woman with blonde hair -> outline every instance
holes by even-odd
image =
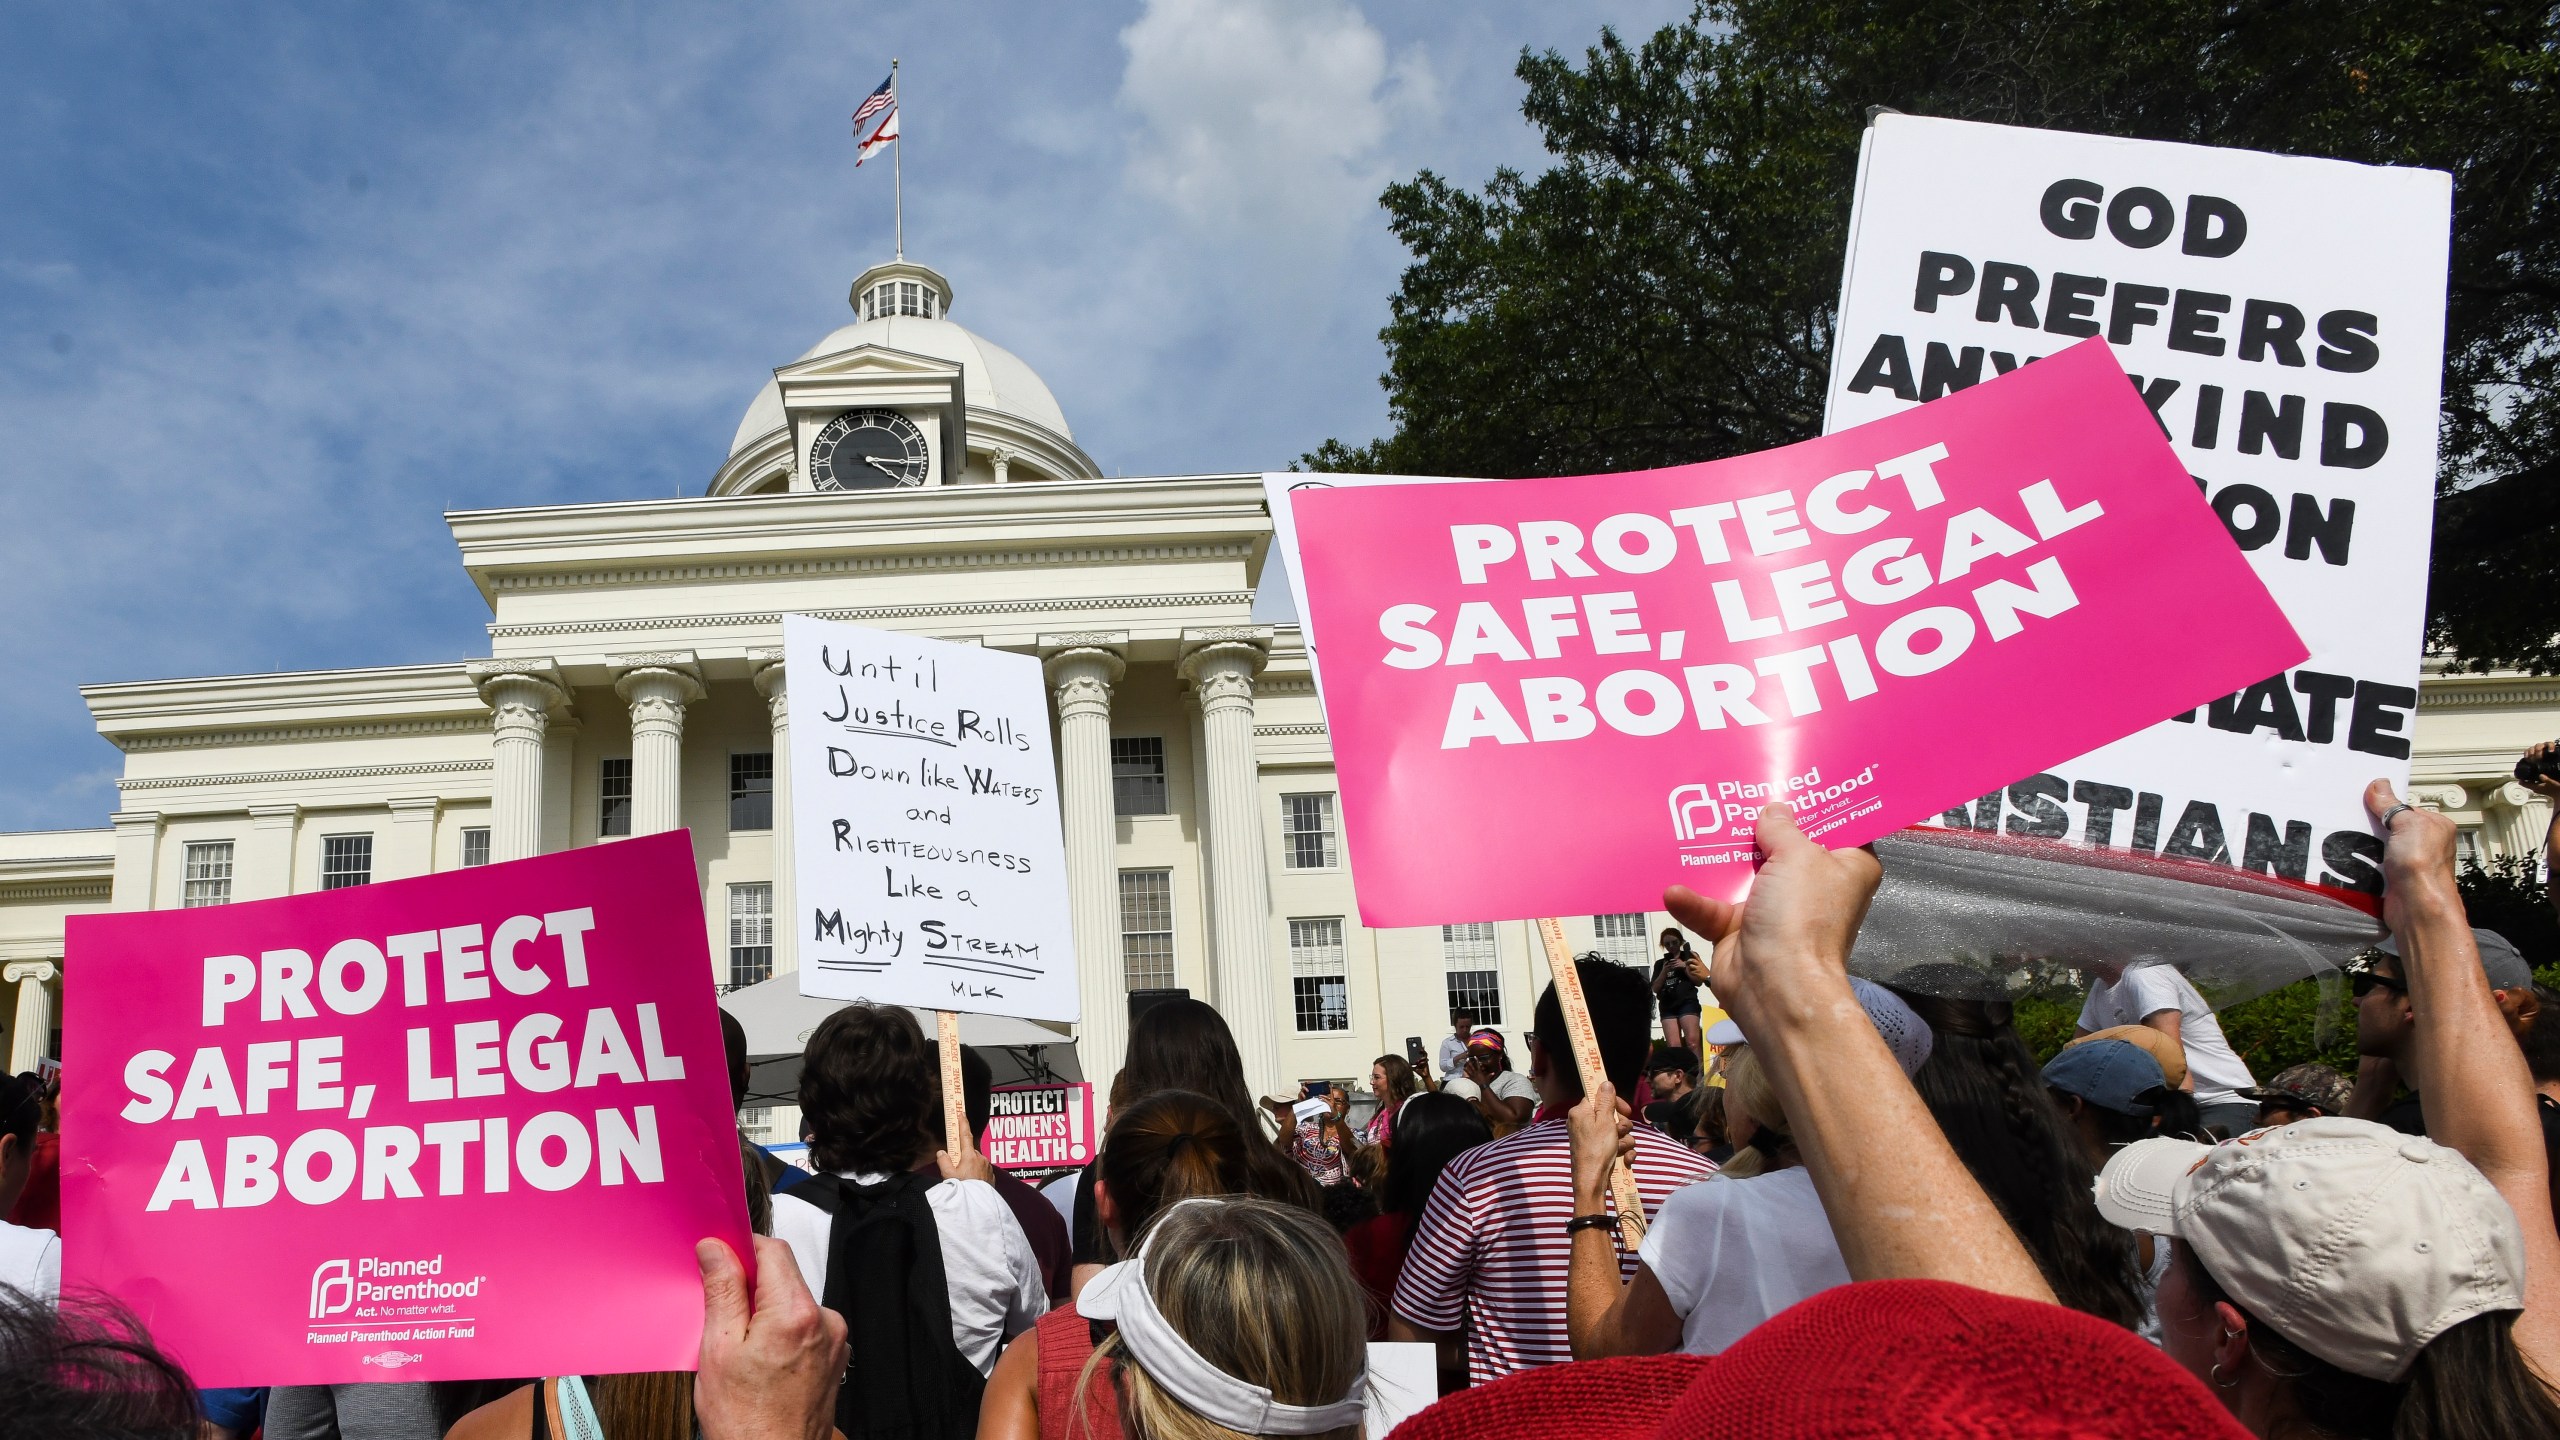
[[[1322,1440],[1360,1440],[1366,1384],[1365,1300],[1339,1240],[1323,1222],[1293,1207],[1240,1197],[1177,1202],[1150,1229],[1135,1259],[1110,1267],[1078,1303],[1090,1318],[1115,1326],[1081,1368],[1071,1413],[1093,1415],[1095,1399],[1116,1391],[1118,1432],[1129,1440],[1230,1440],[1246,1436],[1318,1437]]]
[[[1169,1090],[1150,1096],[1114,1114],[1097,1166],[1095,1193],[1098,1220],[1116,1257],[1130,1255],[1163,1214],[1191,1199],[1236,1197],[1259,1188],[1265,1198],[1252,1203],[1286,1209],[1326,1238],[1334,1265],[1350,1276],[1343,1246],[1319,1216],[1261,1184],[1269,1172],[1254,1164],[1255,1153],[1270,1154],[1257,1137],[1248,1141],[1224,1108],[1205,1096]],[[1123,1433],[1110,1367],[1087,1384],[1092,1359],[1108,1339],[1109,1327],[1083,1301],[1112,1269],[1105,1268],[1079,1285],[1075,1302],[1049,1312],[1033,1330],[1013,1340],[998,1362],[982,1400],[978,1435],[986,1440],[1113,1440]],[[1356,1282],[1351,1282],[1353,1297],[1348,1335],[1357,1350],[1367,1331]],[[1259,1300],[1266,1307],[1286,1304],[1276,1290]]]

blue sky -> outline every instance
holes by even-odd
[[[1384,424],[1377,334],[1403,258],[1374,202],[1381,185],[1427,166],[1464,183],[1544,163],[1511,70],[1521,46],[1581,49],[1605,22],[1637,35],[1687,12],[1685,0],[1545,5],[1516,0],[1154,0],[1076,4],[405,6],[16,6],[0,12],[0,570],[9,682],[0,689],[0,830],[104,824],[121,758],[95,735],[74,687],[90,681],[426,661],[485,654],[485,609],[454,563],[446,509],[700,493],[757,385],[840,322],[851,276],[891,249],[888,166],[855,167],[846,114],[903,57],[909,253],[953,278],[956,319],[1022,355],[1049,380],[1085,448],[1114,474],[1274,468],[1329,436],[1364,440]]]

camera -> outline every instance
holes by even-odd
[[[2560,744],[2556,744],[2553,753],[2537,758],[2529,754],[2517,761],[2513,772],[2515,780],[2529,786],[2539,781],[2560,781]]]

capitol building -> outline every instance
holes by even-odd
[[[1456,1004],[1519,1037],[1546,969],[1526,922],[1376,931],[1359,925],[1327,737],[1301,636],[1284,608],[1256,609],[1275,555],[1259,472],[1113,479],[1081,446],[1047,385],[1024,361],[952,320],[953,287],[931,267],[898,260],[859,276],[847,322],[763,380],[701,497],[482,510],[447,515],[459,562],[488,608],[488,653],[432,664],[203,678],[104,679],[81,690],[100,733],[123,753],[118,808],[96,829],[0,833],[0,1013],[12,1072],[59,1053],[59,1017],[81,994],[64,961],[64,919],[74,913],[220,904],[420,875],[683,827],[692,835],[717,985],[741,988],[794,969],[788,844],[790,683],[781,652],[781,615],[799,613],[1039,655],[1050,679],[1084,1020],[1061,1067],[1105,1083],[1118,1067],[1133,992],[1181,990],[1214,1003],[1235,1027],[1253,1085],[1270,1095],[1312,1078],[1365,1081],[1372,1058],[1444,1035]],[[2414,799],[2456,817],[2477,854],[2536,854],[2548,810],[2507,775],[2522,748],[2560,734],[2560,679],[2429,672],[2416,725]],[[1666,916],[1569,916],[1573,944],[1643,963]],[[1522,816],[1522,829],[1570,845],[1569,817]]]

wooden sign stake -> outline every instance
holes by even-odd
[[[1572,953],[1566,941],[1560,920],[1550,918],[1535,921],[1550,966],[1575,1065],[1586,1089],[1595,1088],[1606,1076],[1586,1000]],[[1618,1237],[1621,1251],[1632,1254],[1640,1245],[1647,1227],[1640,1190],[1624,1159],[1613,1159],[1610,1180],[1620,1222]],[[1633,1096],[1622,1097],[1632,1107]]]
[[[976,1147],[967,1117],[957,1013],[947,1010],[936,1010],[938,1043],[947,1151],[956,1157]]]

